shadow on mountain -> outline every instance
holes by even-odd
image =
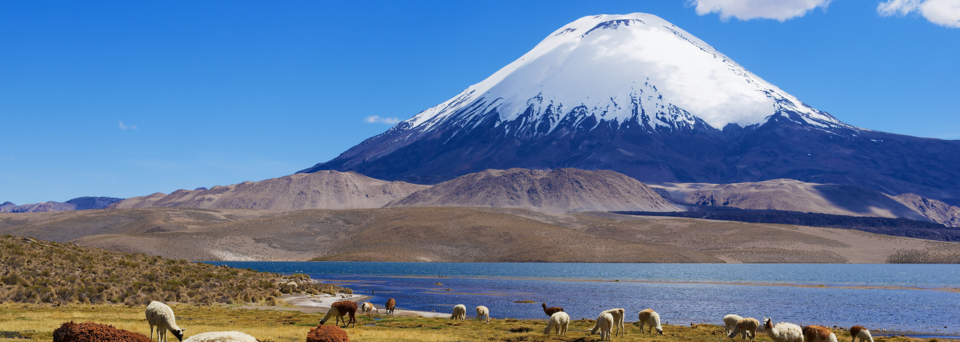
[[[835,206],[854,213],[872,216],[881,213],[877,211],[886,211],[895,215],[899,213],[909,213],[914,211],[910,208],[880,192],[868,190],[860,187],[849,185],[819,184],[812,186],[823,198]],[[920,219],[921,215],[917,215],[912,219]]]

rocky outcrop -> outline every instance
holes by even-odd
[[[949,227],[960,227],[960,208],[948,204],[937,200],[925,198],[915,194],[909,193],[892,197],[906,206],[922,214],[931,220]]]

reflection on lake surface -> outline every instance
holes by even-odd
[[[316,279],[346,283],[358,294],[376,293],[370,301],[381,306],[388,298],[395,298],[400,309],[449,312],[454,304],[467,304],[469,314],[477,304],[489,307],[493,318],[547,319],[538,303],[563,307],[574,319],[593,318],[607,308],[622,307],[628,310],[627,321],[635,321],[637,312],[648,307],[657,311],[667,324],[709,323],[722,325],[721,318],[730,313],[756,318],[771,317],[775,322],[786,321],[801,325],[814,324],[849,327],[857,324],[866,326],[877,334],[882,329],[944,335],[960,334],[960,293],[934,290],[884,289],[862,289],[849,287],[910,287],[931,289],[960,286],[960,265],[865,265],[753,264],[569,264],[543,263],[414,263],[344,262],[210,262],[230,266],[282,273],[305,273]],[[800,285],[805,287],[750,285],[750,283]],[[535,300],[536,304],[513,303],[520,300]]]

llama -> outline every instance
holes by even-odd
[[[565,334],[569,324],[570,318],[568,314],[562,311],[556,311],[550,318],[547,326],[544,331],[544,334],[550,334],[551,330],[555,331],[557,335],[565,336]]]
[[[874,342],[871,334],[869,330],[862,326],[854,326],[849,329],[852,338],[852,342],[857,342],[858,337],[861,342]]]
[[[729,335],[730,333],[735,327],[738,321],[739,321],[744,318],[740,316],[735,314],[729,314],[723,317],[723,321],[725,326],[725,334]]]
[[[642,311],[640,311],[638,317],[639,317],[640,329],[641,333],[643,333],[645,324],[651,327],[649,333],[652,334],[654,329],[656,330],[658,334],[663,335],[663,330],[662,328],[659,314],[649,308]]]
[[[379,310],[371,303],[369,302],[365,302],[361,304],[360,308],[361,312],[365,314],[370,315],[371,312],[375,312],[379,314]]]
[[[465,305],[461,304],[457,304],[459,305],[454,306],[453,311],[451,317],[451,319],[456,320],[464,320],[466,315],[466,309]]]
[[[74,342],[97,341],[134,342],[149,342],[150,340],[145,335],[115,328],[113,326],[88,322],[77,324],[71,321],[63,324],[53,332],[53,342]]]
[[[394,314],[396,303],[395,299],[391,298],[389,298],[386,303],[385,306],[387,314],[392,315]]]
[[[351,324],[355,325],[356,321],[355,316],[357,309],[356,303],[349,301],[340,301],[332,304],[331,307],[324,317],[318,324],[323,325],[331,316],[336,318],[335,324],[339,324],[342,319],[344,323],[343,327],[347,327]],[[347,314],[349,314],[349,322],[342,317]]]
[[[601,336],[600,341],[608,341],[612,340],[611,331],[614,324],[614,318],[612,314],[607,312],[604,312],[599,315],[597,319],[597,324],[600,328],[600,334]]]
[[[178,340],[182,342],[184,329],[179,328],[175,321],[175,316],[173,310],[165,304],[157,301],[153,301],[146,307],[145,315],[151,330],[150,340],[153,341],[153,336],[154,328],[156,328],[158,342],[167,342],[166,333],[169,330]]]
[[[477,317],[476,315],[476,320],[486,319],[486,323],[489,323],[489,309],[485,306],[478,306],[476,309]]]
[[[748,317],[739,320],[735,325],[733,331],[727,334],[728,338],[733,338],[739,334],[744,341],[749,335],[751,340],[754,340],[756,336],[756,332],[759,326],[759,323],[756,319]]]
[[[563,308],[559,307],[552,307],[548,308],[545,303],[541,303],[545,314],[550,317],[555,313],[564,311]]]
[[[184,342],[258,342],[258,340],[252,336],[238,331],[226,331],[224,332],[208,332],[195,335],[183,341]]]
[[[616,308],[603,311],[601,314],[608,313],[612,315],[614,320],[614,325],[617,329],[617,336],[625,335],[624,322],[625,313],[625,309],[621,308]],[[599,319],[595,326],[591,330],[591,335],[595,334],[600,328]]]
[[[837,342],[836,336],[831,330],[827,328],[822,326],[812,325],[807,325],[809,326],[804,326],[801,330],[803,334],[803,342]]]
[[[801,328],[794,324],[783,322],[779,323],[774,326],[770,318],[764,318],[764,327],[768,336],[775,342],[804,342],[803,334]]]

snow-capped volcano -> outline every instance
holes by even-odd
[[[400,125],[404,129],[429,129],[437,124],[454,123],[467,126],[479,116],[497,114],[501,122],[527,119],[551,131],[568,118],[580,123],[589,115],[610,122],[622,123],[646,115],[653,127],[695,126],[697,118],[719,130],[732,123],[742,127],[764,123],[772,115],[782,110],[794,111],[807,123],[821,127],[846,126],[832,116],[809,107],[790,95],[753,74],[704,42],[676,26],[654,15],[636,13],[625,15],[599,15],[581,18],[555,31],[522,57],[448,101],[422,112]]]
[[[893,195],[911,193],[960,205],[960,142],[903,136],[852,127],[824,112],[815,109],[750,72],[700,39],[656,16],[638,13],[625,15],[600,15],[581,18],[553,32],[525,55],[451,99],[418,114],[342,153],[337,158],[301,171],[306,173],[322,170],[354,171],[373,178],[431,184],[487,169],[529,168],[536,169],[572,168],[616,171],[645,182],[726,183],[753,182],[784,178],[814,183],[848,184]]]

